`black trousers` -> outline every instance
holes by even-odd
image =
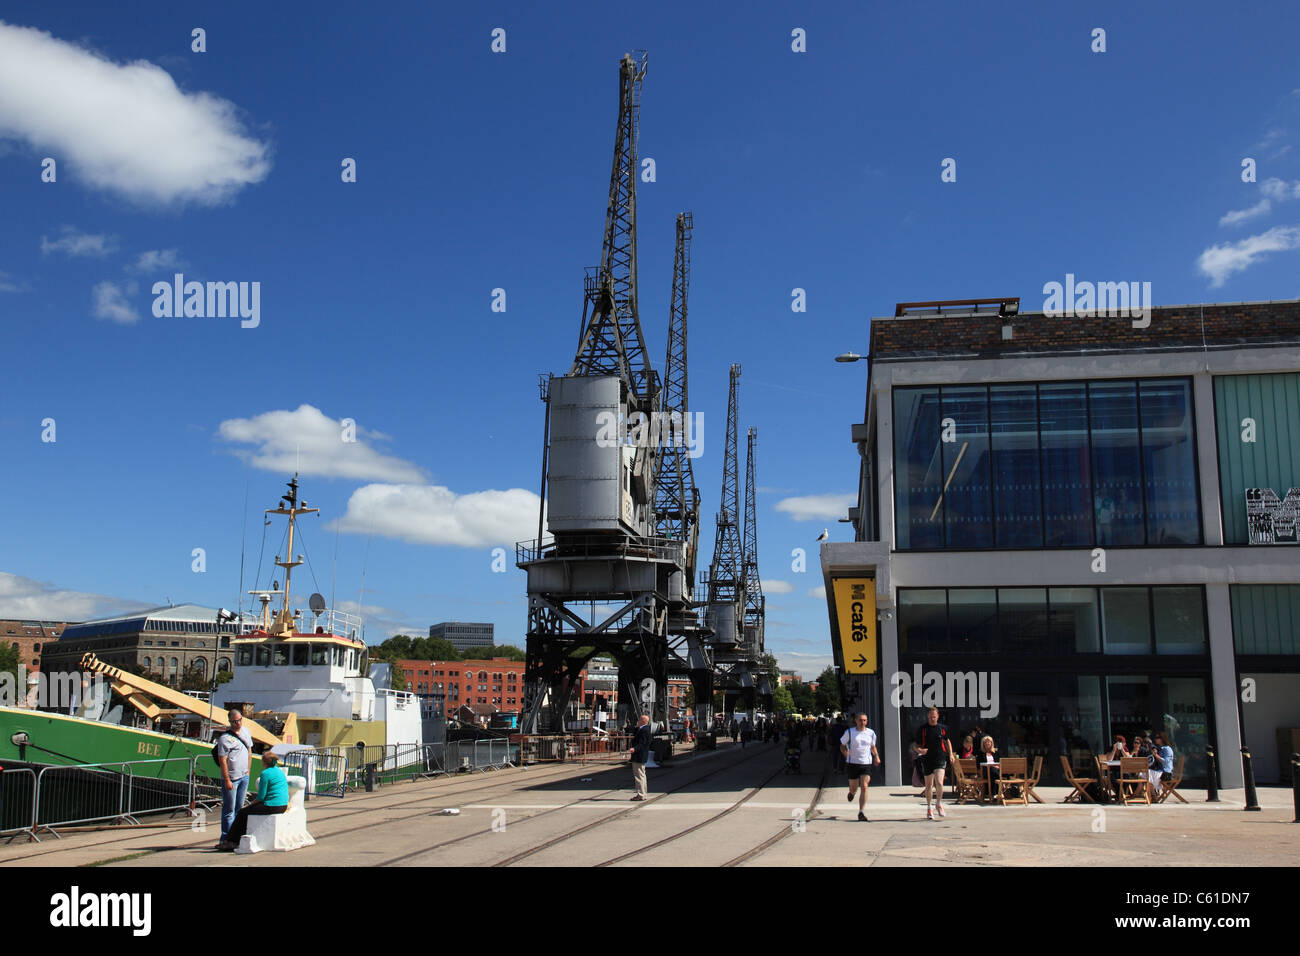
[[[281,814],[287,811],[287,805],[274,807],[268,806],[263,803],[253,803],[240,810],[237,814],[227,836],[227,842],[238,844],[247,831],[248,817],[252,815],[274,815]]]

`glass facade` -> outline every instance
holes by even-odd
[[[1083,654],[1205,656],[1207,649],[1203,588],[1178,586],[1125,586],[1117,587],[898,589],[900,655],[1031,655],[1041,657],[1070,657]]]
[[[1000,385],[901,387],[893,390],[894,422],[896,547],[900,550],[1126,546],[1198,544],[1201,540],[1191,385],[1187,378]]]
[[[1210,670],[1204,588],[1192,586],[898,589],[899,666],[913,684],[927,673],[942,675],[936,699],[903,699],[902,730],[906,742],[925,719],[925,709],[934,702],[957,744],[977,727],[992,737],[1003,756],[1044,757],[1044,779],[1062,783],[1059,757],[1064,755],[1078,774],[1095,777],[1093,757],[1106,751],[1114,736],[1164,731],[1174,743],[1176,755],[1187,757],[1186,777],[1195,787],[1205,780],[1204,752],[1209,736],[1208,676]],[[971,698],[971,686],[986,694],[985,702]],[[996,714],[982,713],[988,700],[994,701]]]
[[[1289,373],[1214,377],[1214,388],[1224,536],[1225,545],[1244,545],[1249,543],[1245,493],[1247,488],[1271,488],[1281,500],[1291,487],[1300,487],[1300,373]]]

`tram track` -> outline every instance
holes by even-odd
[[[597,868],[608,867],[668,844],[703,828],[730,814],[759,793],[779,774],[785,769],[780,767],[767,777],[764,781],[726,808],[703,821],[647,845],[593,865]]]
[[[767,752],[756,748],[755,753],[749,757],[716,769],[674,788],[662,792],[636,806],[628,807],[576,828],[536,846],[520,852],[506,859],[492,864],[493,867],[508,867],[589,831],[644,809],[648,806],[720,772],[734,768],[757,754]],[[734,809],[768,783],[781,770],[777,770],[750,794],[716,816],[722,816]],[[647,847],[635,852],[643,852],[651,847]],[[608,865],[615,860],[596,865]],[[687,830],[676,836],[685,835]]]
[[[482,794],[503,786],[514,786],[518,781],[490,780],[479,777],[475,784],[427,793],[379,808],[366,805],[329,807],[318,819],[325,824],[362,813],[383,811],[395,808],[406,808],[414,804],[432,800],[441,805],[446,805],[445,797],[454,797],[466,794]],[[148,830],[186,829],[192,827],[192,817],[173,823],[153,823],[140,828],[114,829],[110,838],[67,848],[82,850],[101,847],[110,848],[140,837]],[[0,867],[40,857],[47,857],[62,850],[58,843],[40,843],[35,851],[21,855],[0,857]],[[564,763],[548,770],[531,771],[539,775],[528,778],[543,783],[563,780],[574,773],[573,763]],[[593,764],[589,767],[594,774],[620,764]],[[200,844],[200,840],[165,849],[188,849]],[[499,771],[493,771],[490,776],[495,777]],[[330,798],[317,797],[318,801]]]
[[[726,763],[634,806],[623,808],[534,847],[491,865],[496,866],[507,866],[556,844],[616,818],[621,818],[658,800],[716,774],[740,765],[751,759],[761,751],[756,750],[738,760]],[[373,864],[377,866],[391,866],[493,832],[492,827],[478,830]],[[525,824],[626,789],[619,787],[543,810],[523,818],[513,825],[517,827]]]
[[[758,856],[794,832],[794,827],[786,826],[767,840],[748,851],[722,864],[722,867],[727,868],[738,866]],[[822,799],[829,776],[831,763],[828,759],[824,764],[822,774],[817,789],[804,814],[805,823],[811,820],[820,813],[817,808]]]

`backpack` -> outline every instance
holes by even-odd
[[[221,766],[217,748],[223,736],[229,735],[236,739],[241,746],[248,750],[251,758],[251,750],[240,737],[228,728],[221,730],[214,742],[211,752],[212,759],[219,769]]]

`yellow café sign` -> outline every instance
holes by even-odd
[[[844,578],[833,580],[833,590],[839,625],[839,637],[845,674],[873,674],[877,672],[876,610],[875,581],[870,578]]]

